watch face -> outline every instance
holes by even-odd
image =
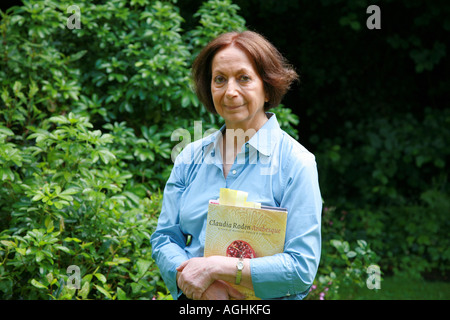
[[[241,270],[242,270],[244,265],[242,261],[238,261],[237,266],[238,269]]]

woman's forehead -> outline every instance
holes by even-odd
[[[224,73],[231,70],[232,68],[234,72],[244,71],[242,72],[255,72],[254,64],[253,62],[244,51],[234,46],[230,46],[223,49],[216,53],[212,61],[212,72],[219,72]]]

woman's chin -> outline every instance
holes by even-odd
[[[233,125],[245,124],[248,120],[246,116],[238,113],[231,113],[223,116],[225,122],[228,126]]]

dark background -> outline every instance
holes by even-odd
[[[450,9],[448,2],[442,1],[349,1],[234,0],[242,10],[238,13],[246,20],[248,29],[262,33],[286,56],[300,74],[301,82],[293,87],[282,102],[300,117],[299,131],[301,143],[314,152],[317,147],[317,138],[311,142],[311,137],[331,137],[341,134],[346,121],[357,121],[362,118],[370,118],[377,115],[394,117],[401,113],[410,112],[421,118],[425,107],[438,108],[448,107],[450,86],[448,74],[449,68],[447,54],[429,70],[417,73],[415,61],[410,57],[412,49],[431,49],[436,42],[445,43],[448,49]],[[366,14],[366,8],[373,3],[381,8],[381,29],[367,30],[366,21],[370,14]],[[200,5],[202,0],[183,0],[178,3],[187,24],[195,23],[191,17]],[[349,15],[352,21],[359,23],[360,28],[356,31],[340,20]],[[406,41],[397,48],[390,44],[389,38],[397,36]]]

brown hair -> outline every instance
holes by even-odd
[[[230,32],[222,34],[210,42],[199,54],[193,63],[192,70],[196,93],[200,101],[206,108],[209,112],[216,113],[211,94],[212,60],[217,52],[229,46],[234,45],[246,53],[253,62],[257,71],[262,79],[264,84],[264,88],[269,100],[264,106],[265,111],[270,109],[279,105],[283,97],[289,89],[292,82],[298,79],[298,75],[293,68],[275,47],[271,43],[258,33],[250,31],[242,32]]]

